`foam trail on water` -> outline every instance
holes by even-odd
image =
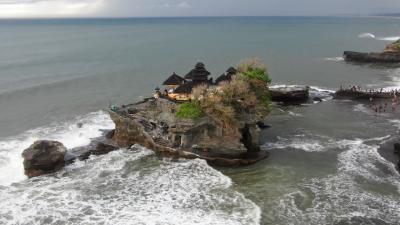
[[[357,36],[360,38],[366,38],[380,40],[385,41],[389,41],[393,42],[399,40],[400,38],[400,36],[392,36],[380,37],[375,35],[371,33],[362,33]]]
[[[344,61],[344,57],[340,56],[341,57],[329,57],[325,58],[325,60],[330,61],[339,62]]]
[[[374,34],[370,33],[362,33],[357,36],[360,38],[368,38],[375,39],[376,37]]]
[[[380,37],[376,38],[376,39],[384,41],[392,41],[392,42],[396,41],[400,39],[400,36],[392,36],[388,37]]]
[[[41,127],[27,131],[17,136],[0,139],[0,185],[6,185],[26,179],[23,170],[22,159],[21,155],[22,151],[31,145],[34,141],[43,139],[50,140],[60,141],[68,148],[73,148],[88,145],[92,139],[101,136],[102,130],[113,129],[114,125],[108,114],[102,111],[98,111],[84,116],[79,117],[72,121],[61,123],[54,123],[45,127]],[[82,123],[83,125],[80,129],[77,125],[77,123]]]
[[[377,150],[379,145],[371,144],[365,144],[374,141],[379,142],[387,139],[387,136],[368,139],[362,139],[331,141],[328,145],[324,142],[322,147],[326,149],[335,146],[336,151],[341,151],[338,155],[338,172],[321,178],[317,177],[305,180],[299,184],[299,188],[283,196],[276,205],[276,214],[283,211],[287,215],[285,224],[356,224],[344,222],[356,218],[357,224],[397,224],[400,219],[400,210],[399,206],[400,198],[400,177],[394,165],[381,157]],[[387,192],[375,193],[377,187],[383,188]]]
[[[168,160],[159,160],[152,151],[136,145],[133,151],[127,150],[115,151],[103,156],[93,156],[86,162],[78,161],[55,174],[35,178],[4,188],[0,188],[0,224],[19,224],[23,225],[56,224],[70,223],[78,225],[113,224],[117,225],[144,224],[164,224],[168,225],[183,224],[197,224],[256,225],[260,223],[261,211],[259,207],[232,188],[232,183],[231,179],[209,166],[202,160],[181,160],[177,162]]]

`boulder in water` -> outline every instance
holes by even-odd
[[[399,157],[400,158],[400,143],[395,143],[394,146],[394,153],[398,155]],[[400,172],[400,159],[399,160],[397,166],[397,167]]]
[[[110,144],[106,144],[102,142],[98,142],[95,148],[95,149],[89,151],[84,153],[85,154],[80,155],[79,158],[80,160],[84,160],[88,159],[91,155],[104,155],[116,150],[119,149],[118,147]]]
[[[346,51],[343,53],[345,61],[355,62],[366,63],[400,63],[400,40],[390,44],[385,48],[383,52],[376,52],[366,53],[362,52]]]
[[[115,133],[115,129],[108,131],[105,136],[107,139],[112,139],[113,138]]]
[[[357,52],[349,51],[345,51],[344,53],[344,57],[345,61],[351,62],[370,63],[399,63],[400,61],[400,52],[391,52],[373,53]]]
[[[271,95],[271,99],[274,101],[285,102],[304,102],[308,100],[309,96],[309,89],[311,89],[307,86],[299,85],[289,85],[285,86],[271,87],[269,89]]]
[[[65,146],[61,143],[57,141],[40,140],[35,142],[28,148],[23,151],[22,156],[24,159],[23,165],[24,163],[25,174],[30,178],[54,172],[60,169],[65,166],[65,157],[67,150]]]

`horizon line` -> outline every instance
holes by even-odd
[[[360,17],[358,18],[367,17],[392,18],[400,17],[395,14],[392,15],[388,14],[361,15],[348,15],[342,14],[344,15],[264,15],[260,16],[256,15],[254,16],[250,15],[240,16],[235,15],[229,16],[108,16],[101,16],[83,17],[85,16],[79,17],[3,17],[5,18],[0,17],[0,20],[42,20],[61,19],[66,19],[64,20],[72,19],[70,20],[79,19],[169,19],[192,18],[275,18],[273,17],[290,18],[300,17],[307,18],[326,18],[343,17],[341,18],[350,17]]]

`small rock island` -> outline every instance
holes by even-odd
[[[376,52],[366,53],[350,51],[345,51],[344,53],[344,57],[345,61],[351,62],[372,63],[400,63],[400,40],[390,44],[385,48],[383,52]]]
[[[199,158],[207,160],[211,164],[222,166],[237,166],[251,164],[267,157],[267,151],[260,151],[260,134],[262,129],[266,127],[263,122],[269,111],[270,101],[268,86],[270,82],[266,68],[258,59],[244,61],[236,68],[231,67],[214,82],[209,76],[210,74],[203,63],[197,63],[194,69],[183,77],[174,73],[163,83],[165,90],[156,89],[155,96],[133,104],[117,107],[113,107],[110,111],[110,115],[116,126],[113,139],[120,147],[128,147],[138,144],[148,148],[163,156],[182,158]]]

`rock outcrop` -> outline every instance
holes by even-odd
[[[397,168],[400,172],[400,143],[395,143],[394,146],[394,152],[397,156],[398,154],[399,160],[397,164]]]
[[[383,52],[376,52],[368,53],[349,51],[345,51],[344,53],[344,57],[345,61],[351,62],[372,63],[400,63],[400,40],[397,41],[389,45],[385,48]]]
[[[38,176],[54,172],[60,169],[65,166],[65,158],[67,150],[63,144],[57,141],[53,141],[41,140],[33,143],[30,147],[23,151],[22,156],[24,159],[23,165],[24,164],[25,173],[29,178]]]
[[[237,125],[236,129],[241,135],[241,139],[234,136],[221,125],[208,116],[193,120],[176,118],[175,114],[177,107],[177,103],[164,99],[149,99],[146,101],[120,108],[114,111],[110,111],[110,115],[116,126],[113,138],[120,147],[129,147],[135,144],[139,144],[153,150],[157,153],[164,155],[173,157],[192,158],[201,158],[207,160],[209,163],[224,166],[228,166],[247,165],[267,157],[267,153],[260,151],[260,134],[261,130],[258,125],[260,121],[250,115],[246,118],[241,119],[241,123]]]
[[[270,87],[269,89],[272,101],[287,102],[304,102],[308,100],[309,98],[309,89],[311,89],[307,86],[297,85],[284,85],[286,86],[282,86]]]
[[[367,100],[371,98],[375,99],[379,99],[379,98],[383,99],[387,98],[388,99],[393,98],[393,93],[391,92],[377,92],[357,91],[351,90],[345,89],[347,90],[339,90],[335,92],[334,97],[334,98],[339,99],[353,99],[355,100],[359,99],[363,99]]]
[[[98,156],[99,155],[103,155],[107,154],[111,152],[119,149],[120,148],[114,145],[108,144],[102,142],[98,142],[95,147],[95,148],[85,152],[77,157],[81,160],[85,160],[89,158],[92,155]]]
[[[372,53],[355,52],[351,51],[345,51],[344,53],[344,57],[345,61],[351,62],[372,63],[399,63],[400,61],[400,53],[398,52],[392,52]]]

